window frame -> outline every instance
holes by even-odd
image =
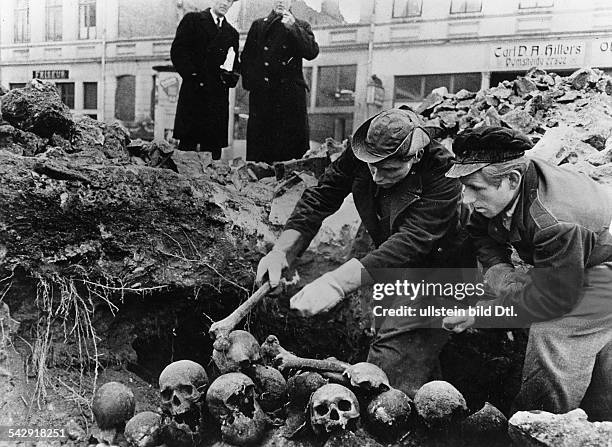
[[[554,0],[533,0],[529,1],[531,3],[535,3],[535,5],[531,6],[524,6],[523,4],[529,2],[527,1],[529,0],[519,0],[518,5],[518,9],[521,10],[527,10],[540,9],[553,8],[555,3]],[[544,2],[546,1],[550,1],[550,4],[545,5],[541,5],[538,3]]]
[[[56,87],[59,92],[62,101],[70,110],[75,110],[75,90],[76,86],[74,81],[62,81],[58,82],[54,82]],[[65,87],[72,86],[72,91],[70,95],[65,95],[66,92],[59,86],[67,86]]]
[[[479,9],[477,10],[468,10],[468,6],[470,2],[469,0],[451,0],[449,14],[453,15],[472,14],[477,14],[482,12],[483,1],[479,0]],[[459,11],[454,11],[453,9],[453,5],[460,2],[464,7],[465,5],[465,10]]]
[[[79,0],[78,5],[78,36],[79,40],[95,39],[97,36],[97,0]],[[94,24],[92,25],[87,22],[93,17]]]
[[[98,82],[97,82],[91,81],[93,82],[83,82],[83,109],[86,110],[97,110],[98,108]],[[94,98],[95,102],[95,106],[93,107],[88,107],[88,101],[88,94],[87,90],[88,86],[95,86],[95,94]]]
[[[46,0],[45,5],[45,41],[61,41],[63,38],[63,5],[61,0]],[[51,18],[53,18],[53,30],[50,29],[51,22]]]
[[[355,104],[355,96],[357,85],[358,64],[337,64],[335,65],[319,65],[316,72],[317,78],[317,90],[315,93],[315,108],[338,107],[353,107]],[[354,83],[352,90],[353,94],[351,100],[344,103],[338,103],[338,101],[333,104],[320,104],[321,86],[322,86],[321,79],[322,79],[321,70],[334,68],[336,69],[335,76],[336,77],[335,82],[336,93],[341,93],[342,91],[340,84],[341,71],[341,67],[349,67],[353,68],[355,72]]]
[[[392,18],[402,18],[421,17],[422,15],[423,4],[423,0],[417,0],[419,4],[418,13],[410,13],[410,8],[408,8],[411,0],[404,0],[405,2],[404,13],[400,15],[396,15],[396,3],[399,0],[393,0],[392,11]]]
[[[15,0],[13,14],[14,14],[13,35],[13,43],[29,43],[31,40],[30,13],[30,0]],[[20,30],[18,25],[22,25]],[[21,22],[25,19],[25,23]],[[21,17],[23,13],[24,17]]]
[[[394,76],[393,95],[393,103],[415,103],[422,102],[427,96],[431,90],[428,92],[426,88],[428,77],[441,76],[448,77],[449,81],[448,85],[440,85],[437,87],[446,87],[450,93],[456,93],[459,89],[456,88],[457,81],[457,77],[466,76],[473,76],[481,79],[479,87],[477,91],[482,88],[482,76],[480,72],[464,72],[462,73],[432,73],[420,75],[404,75]],[[412,78],[419,81],[420,87],[420,97],[415,99],[403,98],[397,98],[398,84],[398,78]]]

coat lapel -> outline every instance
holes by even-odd
[[[207,35],[211,38],[215,37],[218,32],[218,28],[213,20],[210,8],[208,8],[200,13],[200,18],[201,20]],[[224,18],[223,22],[227,21]]]

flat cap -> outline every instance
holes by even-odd
[[[490,164],[506,162],[524,156],[526,152],[534,146],[529,137],[518,131],[498,126],[483,126],[475,129],[468,129],[458,134],[453,143],[453,151],[456,157],[450,170],[446,173],[446,177],[457,178],[467,176]]]

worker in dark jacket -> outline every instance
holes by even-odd
[[[352,192],[356,208],[376,248],[361,259],[353,258],[335,270],[325,274],[305,287],[291,299],[291,307],[307,317],[331,309],[350,292],[371,282],[368,271],[376,269],[475,266],[475,259],[471,253],[460,253],[462,239],[459,228],[460,182],[443,176],[450,166],[452,154],[431,138],[414,112],[392,108],[365,122],[355,133],[352,144],[325,172],[318,185],[305,191],[273,248],[259,263],[257,277],[260,282],[267,276],[272,286],[277,286],[283,270],[305,249],[318,231],[324,219],[338,210],[346,196]],[[433,330],[416,319],[403,317],[399,319],[388,318],[379,323],[380,328],[370,350],[368,360],[382,368],[387,374],[393,386],[412,396],[421,385],[434,378],[439,371],[438,355],[449,335],[441,329],[441,320]]]
[[[238,79],[239,61],[238,63],[239,35],[235,28],[227,22],[225,15],[235,0],[215,0],[212,7],[200,12],[191,12],[185,15],[179,25],[171,49],[171,58],[174,66],[182,78],[182,82],[177,107],[173,137],[180,140],[179,150],[198,150],[212,152],[214,160],[220,158],[222,148],[228,146],[228,122],[229,116],[228,89],[236,86]]]
[[[309,131],[306,98],[307,85],[302,74],[302,59],[312,60],[318,55],[319,49],[309,24],[294,17],[289,8],[291,0],[276,0],[274,9],[267,17],[256,20],[252,25],[248,33],[241,59],[243,66],[243,86],[249,93],[249,118],[247,126],[247,160],[271,162],[301,158],[309,148]]]
[[[580,407],[593,419],[612,421],[612,190],[579,173],[575,173],[535,158],[525,158],[525,151],[532,147],[530,140],[518,132],[499,127],[483,127],[460,134],[453,145],[458,160],[446,176],[460,179],[464,186],[464,202],[475,209],[468,228],[478,252],[478,257],[486,270],[485,280],[498,295],[496,299],[479,303],[482,310],[477,317],[447,317],[443,324],[459,333],[472,325],[504,327],[531,326],[523,372],[521,390],[515,402],[516,410],[543,410],[561,414]],[[524,262],[534,266],[528,274],[515,272],[511,259],[512,246]],[[512,309],[505,315],[486,315],[485,309]]]

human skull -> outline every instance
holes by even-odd
[[[328,384],[323,386],[313,393],[310,399],[310,417],[313,430],[316,434],[320,435],[338,430],[343,430],[347,428],[349,424],[356,423],[360,415],[359,404],[355,394],[347,388],[338,384]]]
[[[391,389],[374,397],[367,408],[367,419],[370,430],[377,435],[386,438],[392,438],[399,435],[399,432],[407,425],[411,411],[411,400],[406,394],[399,390],[395,389]]]
[[[240,330],[230,332],[226,342],[222,343],[215,343],[212,357],[216,365],[222,374],[233,372],[238,372],[261,360],[260,347],[256,339],[248,332]]]
[[[264,411],[273,412],[281,408],[287,400],[287,382],[281,373],[276,369],[269,366],[260,365],[256,364],[246,372],[255,384],[258,395],[258,401]]]
[[[209,383],[209,380],[205,370],[200,364],[189,360],[181,360],[172,363],[165,368],[160,375],[159,379],[159,383],[161,398],[161,405],[164,413],[168,415],[178,424],[186,424],[190,430],[195,431],[201,422],[201,409],[204,403],[204,399],[206,388]]]
[[[418,414],[429,428],[436,429],[442,429],[462,419],[467,413],[467,407],[465,399],[462,395],[454,386],[447,382],[443,381],[433,381],[425,384],[415,393],[414,402]]]
[[[162,444],[161,438],[161,416],[158,414],[150,411],[146,411],[138,414],[128,421],[125,428],[125,435],[126,439],[131,446],[138,447],[154,447]]]
[[[361,362],[350,366],[344,371],[343,375],[349,379],[352,386],[361,391],[368,394],[377,394],[389,390],[390,386],[388,378],[384,371],[376,365],[366,362]]]
[[[253,444],[259,442],[265,433],[268,421],[255,396],[255,384],[249,377],[242,373],[232,372],[217,378],[211,385],[206,395],[206,399],[210,413],[221,425],[221,433],[224,441],[240,446]]]
[[[328,382],[320,373],[306,371],[297,374],[289,378],[287,382],[289,400],[292,405],[305,409],[308,404],[313,393],[320,388],[328,383]]]
[[[134,415],[135,407],[135,400],[134,395],[131,390],[121,383],[115,382],[109,382],[99,387],[94,396],[92,404],[92,411],[97,424],[101,431],[98,435],[99,441],[105,441],[112,443],[116,435],[123,432],[126,422]]]

